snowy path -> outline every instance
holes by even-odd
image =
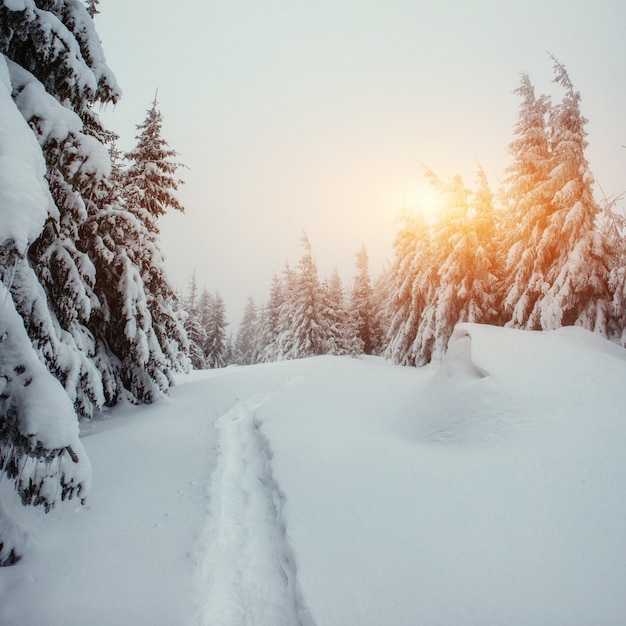
[[[255,415],[259,408],[289,386],[299,381],[295,377],[277,390],[239,401],[215,421],[218,432],[218,461],[210,486],[210,511],[206,534],[206,553],[200,569],[199,592],[205,599],[198,622],[204,626],[270,625],[275,626],[313,626],[298,592],[293,554],[287,540],[282,511],[284,499],[272,474],[270,449]]]

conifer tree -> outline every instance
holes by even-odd
[[[173,383],[168,362],[155,331],[142,275],[142,267],[146,267],[145,229],[136,216],[125,208],[122,198],[114,192],[107,200],[101,201],[99,211],[87,221],[83,229],[83,239],[88,242],[97,273],[96,294],[101,304],[91,315],[90,329],[97,342],[96,362],[101,372],[107,405],[112,406],[123,398],[133,402],[150,403],[162,397]]]
[[[551,169],[547,180],[551,190],[552,213],[537,255],[549,261],[544,277],[549,286],[536,311],[542,329],[552,329],[567,325],[579,325],[608,337],[610,322],[610,309],[609,276],[612,263],[610,245],[599,228],[598,220],[601,210],[593,195],[594,178],[584,154],[587,144],[585,126],[587,122],[580,112],[580,93],[576,92],[564,66],[553,58],[555,75],[554,81],[564,89],[565,95],[561,103],[551,109],[549,118],[551,153]]]
[[[227,365],[226,325],[228,325],[226,321],[224,302],[219,293],[216,292],[209,300],[209,310],[208,323],[206,327],[206,338],[205,361],[208,368],[221,368]]]
[[[527,74],[522,74],[520,86],[514,92],[522,98],[515,129],[515,137],[508,147],[513,162],[507,169],[508,196],[509,210],[513,215],[512,224],[516,227],[509,229],[509,235],[504,241],[504,249],[508,250],[503,287],[503,298],[504,317],[513,327],[537,329],[530,320],[532,312],[543,291],[544,278],[537,257],[537,250],[545,230],[551,209],[550,203],[551,199],[546,184],[550,169],[550,154],[547,125],[547,114],[551,105],[545,96],[537,97],[533,86]]]
[[[90,465],[78,436],[78,425],[71,401],[61,386],[46,369],[33,350],[22,321],[4,284],[0,281],[0,478],[4,473],[13,483],[23,505],[41,506],[47,513],[61,501],[75,497],[85,498],[89,486]],[[4,511],[0,501],[0,567],[13,564],[21,558],[23,550],[23,535]]]
[[[519,227],[512,238],[506,277],[504,304],[512,326],[530,329],[552,329],[573,323],[609,336],[611,313],[609,279],[612,260],[611,248],[598,226],[600,209],[593,197],[593,177],[584,154],[587,145],[585,128],[586,122],[580,111],[580,94],[574,91],[573,85],[563,65],[554,59],[555,82],[565,90],[564,99],[557,105],[549,106],[545,98],[535,98],[529,79],[524,75],[518,93],[524,97],[516,129],[517,138],[509,147],[514,160],[509,170],[510,196]]]
[[[329,280],[324,281],[321,292],[322,300],[322,308],[321,317],[326,339],[325,340],[326,345],[325,354],[358,356],[364,352],[363,341],[359,336],[358,331],[357,318],[351,314],[348,310],[341,280],[336,269]]]
[[[225,350],[225,357],[226,365],[229,365],[237,363],[236,352],[235,353],[234,340],[231,332],[226,339]]]
[[[252,364],[256,361],[257,343],[259,324],[259,317],[253,297],[248,297],[242,318],[236,340],[236,348],[240,365],[246,365]]]
[[[432,259],[430,229],[422,213],[415,213],[405,210],[402,215],[404,223],[397,235],[394,244],[395,257],[390,273],[390,289],[387,312],[388,323],[385,356],[398,364],[407,365],[416,365],[415,354],[415,347],[420,323],[425,314],[432,305],[432,292],[436,274],[436,267]],[[425,345],[435,338],[429,335],[422,338],[418,345]],[[422,334],[427,329],[422,325]]]
[[[376,352],[379,344],[373,298],[373,292],[369,275],[368,256],[364,245],[356,254],[356,261],[357,273],[355,277],[351,297],[351,311],[356,321],[357,334],[363,345],[363,354],[372,354]]]
[[[609,277],[609,286],[612,297],[611,321],[610,330],[610,338],[621,346],[626,347],[626,240],[624,236],[626,232],[626,215],[621,211],[616,210],[617,202],[623,198],[624,193],[616,197],[604,200],[601,206],[601,216],[599,227],[612,253],[613,261]]]
[[[282,280],[274,273],[272,280],[268,302],[263,309],[259,325],[259,333],[257,351],[257,362],[272,362],[280,359],[281,355],[279,351],[279,340],[281,329],[281,311],[283,307],[285,297]]]
[[[184,209],[173,193],[184,182],[174,176],[182,164],[170,160],[177,156],[176,151],[170,149],[167,142],[162,136],[163,117],[158,108],[157,96],[147,112],[145,120],[137,126],[138,133],[136,147],[124,156],[131,163],[125,174],[124,195],[131,210],[138,214],[147,227],[154,232],[159,233],[157,220],[171,208],[183,213]]]
[[[92,108],[95,103],[116,102],[121,92],[106,64],[90,17],[81,3],[59,1],[38,9],[29,2],[23,11],[0,5],[0,22],[6,26],[0,45],[0,50],[6,57],[15,105],[29,123],[46,161],[48,187],[52,197],[44,230],[29,249],[29,259],[45,292],[45,301],[32,302],[33,290],[20,288],[19,280],[11,288],[17,310],[23,316],[29,337],[47,367],[62,383],[80,416],[89,416],[104,403],[100,378],[94,363],[96,346],[87,324],[92,312],[99,303],[94,291],[95,269],[86,250],[80,249],[81,231],[96,198],[110,173],[110,164],[104,142],[112,137],[101,126]]]
[[[281,284],[281,298],[279,316],[278,331],[275,348],[277,360],[288,359],[293,358],[295,339],[295,328],[293,322],[296,311],[296,296],[297,272],[286,263],[283,272]]]
[[[50,17],[30,10],[13,13],[5,6],[0,6],[0,20],[10,21],[15,30],[0,42],[0,208],[0,472],[10,479],[23,504],[43,507],[46,512],[63,500],[78,496],[85,498],[89,482],[89,464],[78,437],[78,427],[72,401],[39,359],[27,330],[38,329],[36,340],[48,339],[49,361],[55,360],[62,345],[68,348],[63,360],[64,365],[77,356],[72,345],[62,343],[60,327],[49,309],[46,294],[28,259],[29,249],[44,230],[46,220],[57,214],[46,176],[46,164],[41,147],[14,99],[18,84],[26,75],[31,86],[42,84],[7,57],[18,54],[22,40],[13,43],[10,37],[23,35],[27,27],[21,20],[31,20],[32,32],[42,26],[36,19],[51,21],[50,35],[59,27]],[[22,534],[0,506],[0,566],[13,564],[23,555]],[[38,87],[30,95],[33,104],[46,95],[42,88]],[[27,50],[35,58],[42,49]],[[79,366],[73,369],[70,362],[67,371],[79,371]],[[76,118],[68,109],[73,124]]]
[[[496,278],[492,271],[491,255],[488,251],[494,231],[491,197],[484,172],[480,169],[478,175],[479,191],[472,193],[465,188],[460,177],[456,177],[449,183],[442,185],[439,192],[443,197],[443,204],[436,227],[434,238],[439,248],[437,258],[439,283],[434,295],[435,340],[431,355],[421,357],[439,360],[447,350],[448,341],[456,324],[461,322],[488,323],[495,320],[497,313],[495,309]]]
[[[201,323],[199,311],[199,300],[197,280],[195,269],[189,283],[188,293],[183,302],[183,306],[186,316],[184,323],[185,330],[188,338],[189,350],[189,358],[194,369],[204,369],[206,366],[204,352],[204,347],[206,344],[206,330]]]
[[[294,359],[317,355],[326,353],[325,336],[323,325],[321,301],[321,288],[317,272],[317,268],[312,256],[311,247],[307,236],[303,233],[302,242],[304,252],[299,263],[295,281],[293,296],[293,316],[291,320],[293,343],[289,352],[285,353],[286,358]]]
[[[390,323],[389,315],[390,313],[388,304],[391,298],[391,280],[390,282],[391,268],[387,264],[373,282],[373,296],[375,316],[375,326],[377,333],[377,344],[375,354],[380,355],[384,355],[387,348],[387,341]]]
[[[143,122],[137,126],[138,134],[136,147],[125,155],[131,164],[125,172],[123,194],[127,209],[134,214],[144,228],[139,244],[143,249],[138,257],[139,265],[146,295],[146,302],[156,337],[169,368],[175,371],[185,371],[187,364],[188,344],[183,322],[179,317],[176,295],[166,275],[164,259],[160,249],[158,219],[170,208],[183,212],[183,208],[173,193],[183,182],[173,176],[181,164],[170,161],[176,154],[161,135],[163,117],[157,107],[156,97]]]

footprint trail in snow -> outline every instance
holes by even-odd
[[[294,378],[277,391],[239,401],[230,410],[219,417],[216,423],[219,433],[217,465],[210,485],[210,511],[206,538],[207,548],[200,573],[200,592],[203,597],[200,620],[202,626],[272,625],[277,626],[314,626],[297,589],[295,563],[286,538],[286,530],[282,515],[283,497],[272,474],[269,445],[255,416],[257,410],[287,387],[300,381]]]

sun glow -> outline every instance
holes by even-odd
[[[443,199],[436,189],[429,185],[420,188],[409,194],[404,194],[403,209],[408,209],[420,215],[428,222],[432,222],[436,220],[444,205]]]

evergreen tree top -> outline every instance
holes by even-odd
[[[143,220],[151,229],[156,231],[156,221],[169,207],[184,213],[184,209],[172,192],[185,182],[175,177],[176,170],[185,165],[170,160],[177,156],[177,152],[169,148],[167,141],[161,136],[163,117],[158,108],[156,94],[151,107],[147,112],[145,120],[136,127],[139,132],[136,136],[137,142],[136,147],[125,155],[131,163],[126,173],[125,193],[130,209],[141,215]]]

